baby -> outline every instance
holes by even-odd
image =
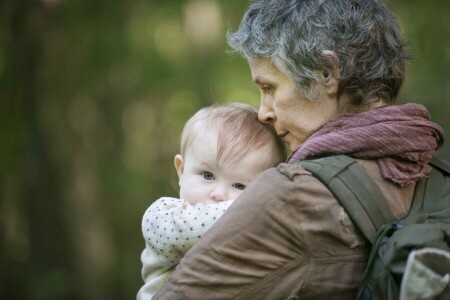
[[[228,104],[203,108],[187,121],[181,136],[181,154],[175,155],[174,164],[179,177],[180,199],[163,197],[154,202],[143,215],[142,229],[146,247],[141,256],[143,266],[142,275],[145,283],[136,295],[138,300],[150,299],[163,286],[173,270],[183,256],[193,245],[214,223],[239,196],[256,174],[266,169],[277,165],[286,159],[285,148],[273,128],[259,122],[255,108],[242,104]]]

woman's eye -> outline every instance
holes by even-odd
[[[233,183],[233,187],[239,190],[243,190],[247,187],[243,184],[239,183],[235,183],[234,185]]]
[[[213,174],[211,172],[205,171],[206,172],[202,172],[201,174],[205,180],[214,180],[215,178]]]
[[[261,90],[265,92],[270,92],[272,89],[272,87],[268,85],[265,85],[261,87]]]

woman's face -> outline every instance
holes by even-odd
[[[308,138],[310,134],[328,120],[338,114],[338,103],[336,93],[337,86],[333,86],[321,84],[315,84],[313,87],[314,100],[309,100],[292,84],[287,75],[283,73],[267,59],[260,59],[258,60],[249,60],[249,64],[254,82],[259,88],[261,92],[260,106],[258,117],[261,122],[273,124],[277,133],[289,146],[291,150],[295,150]]]

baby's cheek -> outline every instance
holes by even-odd
[[[228,200],[236,200],[243,192],[243,190],[236,190],[235,192],[231,193],[231,195]]]
[[[189,189],[182,189],[180,192],[180,197],[189,203],[193,205],[198,203],[206,201],[208,199],[203,199],[205,198],[204,195],[202,195],[201,189],[191,188],[187,188]]]

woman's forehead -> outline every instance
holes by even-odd
[[[271,59],[267,58],[262,58],[258,59],[249,59],[248,62],[252,74],[253,80],[256,84],[260,84],[262,82],[273,81],[283,79],[288,79],[288,76],[278,69],[273,63]]]

